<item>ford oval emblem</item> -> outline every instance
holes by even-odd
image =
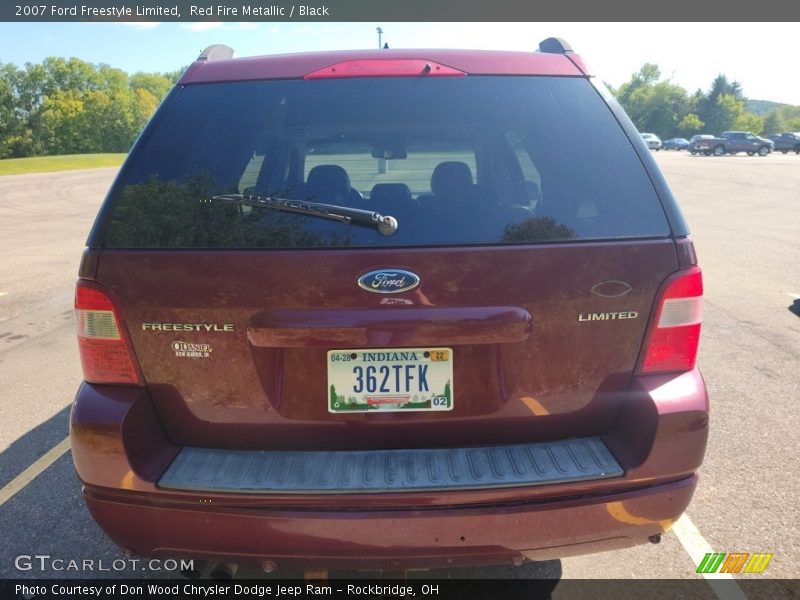
[[[358,278],[358,284],[361,288],[374,293],[385,294],[392,294],[404,292],[414,289],[420,284],[420,278],[415,273],[400,269],[381,269],[366,273]]]

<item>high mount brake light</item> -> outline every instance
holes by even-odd
[[[365,77],[419,77],[466,76],[465,72],[431,61],[420,59],[357,59],[337,63],[307,74],[304,79],[350,78]]]
[[[694,368],[696,362],[703,312],[703,291],[702,274],[700,268],[695,266],[672,276],[664,285],[647,335],[641,372],[645,374],[688,371]]]
[[[85,380],[90,383],[140,385],[142,381],[132,352],[123,332],[122,321],[117,310],[109,296],[98,288],[79,280],[76,287],[75,304],[79,350]]]

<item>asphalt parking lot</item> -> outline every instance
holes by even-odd
[[[660,152],[655,154],[689,222],[705,277],[706,312],[699,360],[712,400],[711,436],[699,486],[687,517],[661,543],[592,556],[578,557],[512,571],[471,570],[470,576],[523,577],[541,575],[571,578],[695,578],[696,563],[705,551],[773,553],[774,557],[762,575],[735,575],[744,590],[751,578],[797,578],[800,573],[800,461],[797,438],[800,416],[800,156],[775,154],[767,157],[693,157],[684,152]],[[115,168],[47,174],[0,177],[0,433],[0,524],[4,539],[0,553],[0,577],[79,577],[92,573],[16,568],[16,556],[46,554],[54,558],[111,561],[121,556],[90,518],[84,506],[65,441],[70,403],[81,378],[73,327],[72,292],[81,251],[98,206],[115,173]],[[101,576],[163,577],[164,571],[132,571],[96,573]],[[739,593],[735,586],[719,594]]]

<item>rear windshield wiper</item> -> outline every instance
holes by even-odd
[[[353,222],[376,226],[382,235],[391,236],[397,231],[399,223],[395,217],[371,211],[315,202],[308,200],[296,200],[272,196],[249,195],[239,194],[225,194],[212,197],[211,201],[229,204],[233,204],[271,209],[286,212],[296,213],[330,219],[346,224]]]

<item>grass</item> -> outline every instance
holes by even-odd
[[[121,153],[119,154],[90,154],[68,155],[8,159],[0,160],[0,175],[11,175],[72,170],[120,166],[127,154]]]

